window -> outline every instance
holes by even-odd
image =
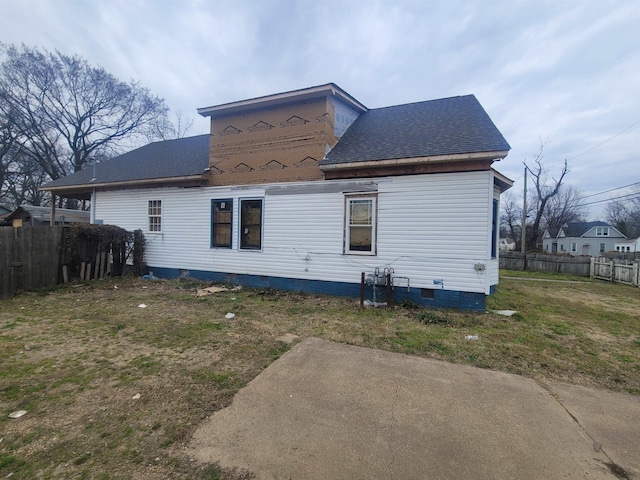
[[[596,230],[596,236],[608,236],[609,234],[609,227],[597,227]]]
[[[376,197],[346,197],[345,245],[345,253],[352,254],[363,254],[376,255]]]
[[[572,242],[571,245],[571,252],[576,252],[577,250],[577,244],[576,242]]]
[[[233,199],[225,199],[223,200],[212,200],[211,226],[212,230],[211,235],[211,248],[232,248],[232,225],[233,203]]]
[[[162,200],[150,200],[148,203],[148,232],[162,232],[162,220],[161,214],[162,208]]]
[[[240,200],[240,248],[245,249],[260,250],[262,247],[262,221],[263,199],[253,199],[249,200]]]
[[[600,250],[601,254],[603,252],[605,252],[605,243],[600,243]]]
[[[492,228],[491,251],[491,257],[496,259],[497,255],[497,251],[498,221],[498,200],[493,198],[492,222]]]
[[[560,246],[561,251],[565,251],[565,246],[566,245],[562,244]]]

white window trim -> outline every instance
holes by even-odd
[[[147,232],[151,234],[161,234],[163,230],[162,231],[163,225],[163,216],[162,214],[163,210],[162,199],[154,199],[152,200],[148,200],[147,205]],[[160,215],[152,215],[150,212],[152,202],[158,202],[158,206],[160,207]],[[159,230],[151,230],[151,218],[159,218]]]
[[[345,195],[344,214],[344,254],[349,255],[377,256],[377,252],[378,208],[377,195],[367,194],[361,194],[359,195]],[[371,250],[367,251],[357,250],[350,250],[349,246],[350,244],[350,203],[355,200],[372,200],[372,215]]]
[[[577,252],[577,242],[572,242],[570,248],[571,248],[571,252]]]
[[[600,237],[601,236],[609,236],[609,227],[596,227],[596,236]]]

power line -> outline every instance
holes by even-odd
[[[588,195],[582,196],[581,199],[589,198],[590,197],[597,196],[602,194],[611,192],[613,191],[622,189],[630,187],[637,185],[640,185],[640,182],[637,182],[623,186],[614,188],[600,192]]]
[[[572,160],[589,152],[599,147],[608,142],[639,124],[640,124],[640,120],[639,120],[617,133],[607,139],[584,151],[569,158],[568,160]]]
[[[585,206],[611,202],[617,200],[623,199],[625,198],[638,196],[638,194],[636,193],[631,193],[629,194],[628,194],[608,199],[593,201],[594,202],[585,203],[577,205],[577,207],[583,207]]]

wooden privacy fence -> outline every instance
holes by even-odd
[[[0,227],[0,298],[11,298],[17,291],[50,288],[60,283],[76,279],[83,281],[111,276],[121,276],[130,252],[133,257],[133,273],[140,276],[144,270],[144,237],[141,231],[131,233],[112,225],[89,225],[82,224],[70,226],[46,226]]]
[[[636,261],[632,262],[611,260],[604,258],[597,258],[593,257],[591,260],[591,277],[634,286],[640,286],[640,262]]]
[[[588,277],[590,276],[590,257],[574,257],[566,255],[538,254],[540,253],[524,254],[517,252],[500,252],[499,261],[500,268],[507,269],[558,273]]]
[[[0,298],[10,298],[19,290],[33,290],[54,287],[58,282],[60,259],[60,248],[64,226],[34,226],[17,228],[11,227],[0,227]]]

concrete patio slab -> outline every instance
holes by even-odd
[[[187,453],[197,460],[250,471],[259,479],[562,479],[616,479],[609,465],[614,457],[627,461],[627,455],[613,455],[614,443],[606,440],[602,444],[612,449],[598,448],[583,425],[575,421],[555,396],[533,380],[514,375],[310,338],[296,345],[237,394],[231,406],[215,413],[196,432]],[[640,412],[640,403],[631,401],[627,407]],[[557,396],[570,395],[560,388]]]

